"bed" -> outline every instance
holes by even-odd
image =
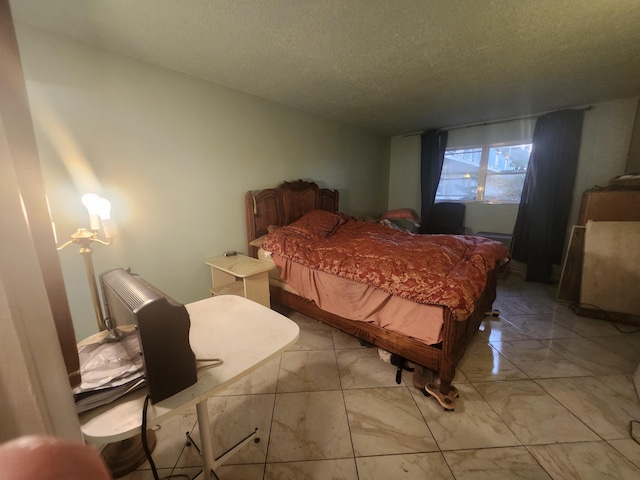
[[[339,194],[337,190],[321,188],[314,182],[299,180],[281,183],[278,187],[246,192],[245,198],[248,250],[250,256],[272,260],[277,267],[270,276],[270,292],[272,301],[307,315],[415,364],[413,383],[425,393],[434,395],[446,410],[454,410],[457,391],[452,383],[457,365],[487,312],[491,311],[496,295],[497,274],[501,264],[508,262],[508,253],[502,244],[484,238],[444,235],[413,235],[379,225],[367,225],[339,211]],[[470,251],[476,247],[488,251],[488,260],[475,258],[460,263],[470,272],[469,265],[479,262],[483,264],[483,274],[462,272],[455,283],[460,285],[461,297],[446,293],[438,297],[436,289],[429,287],[434,281],[426,271],[439,254],[447,262],[459,252]],[[370,241],[352,237],[362,232],[372,238],[391,238],[380,248],[393,252],[391,262],[397,273],[386,277],[403,276],[398,282],[370,272],[383,265],[378,257],[356,259],[355,254],[338,261],[330,261],[331,250],[323,244],[305,245],[299,236],[315,241],[344,242],[336,249],[344,250],[344,244],[360,246],[354,250],[363,251]],[[408,268],[398,251],[409,249],[422,252],[416,267]],[[339,279],[333,270],[335,263],[347,264]],[[321,219],[321,227],[327,229],[318,235],[312,219]],[[436,372],[440,380],[439,386],[429,381],[430,372]],[[361,312],[360,305],[369,306],[373,300],[375,307]],[[395,284],[412,286],[400,291]],[[374,276],[375,287],[365,285]],[[302,265],[305,250],[309,253],[304,261],[312,266]],[[295,246],[298,250],[284,251]],[[431,242],[442,242],[435,247]]]

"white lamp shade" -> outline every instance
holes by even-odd
[[[90,217],[90,229],[96,231],[100,229],[100,220],[103,220],[103,227],[104,225],[104,220],[109,220],[110,218],[111,205],[109,201],[93,193],[89,193],[82,196],[82,202],[87,209]],[[108,236],[107,232],[104,233]]]

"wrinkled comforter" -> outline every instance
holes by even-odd
[[[486,284],[489,272],[496,267],[496,263],[508,258],[509,253],[503,244],[482,237],[450,235],[423,235],[407,233],[378,224],[361,222],[345,214],[314,210],[290,225],[277,229],[265,237],[262,245],[263,249],[311,268],[370,285],[393,295],[415,302],[449,307],[455,319],[466,319],[473,311],[476,300],[480,297]]]

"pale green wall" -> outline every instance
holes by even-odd
[[[574,223],[577,218],[582,192],[596,184],[606,186],[609,179],[624,172],[633,128],[637,98],[595,104],[593,109],[585,113],[583,130],[570,224]],[[420,211],[420,136],[394,136],[391,141],[391,158],[389,182],[389,209],[409,207]],[[466,209],[465,226],[469,234],[481,231],[511,233],[515,224],[518,206],[505,204],[492,205],[469,203]],[[512,129],[508,136],[526,138],[527,132],[532,131],[533,122],[511,122],[507,124],[496,124],[488,130],[482,127],[451,131],[448,146],[468,146],[478,143],[484,138],[489,140],[495,139],[498,131],[504,129]]]
[[[80,202],[80,195],[91,190],[111,200],[119,234],[111,247],[96,245],[93,255],[96,273],[117,267],[128,267],[180,302],[186,303],[207,297],[210,285],[210,273],[203,260],[231,249],[246,252],[244,197],[246,190],[273,187],[283,180],[310,179],[341,192],[341,210],[355,215],[372,214],[386,209],[388,190],[390,139],[361,129],[340,124],[181,74],[56,37],[18,24],[17,32],[48,196],[60,243],[79,227],[88,225],[88,216]],[[81,339],[97,331],[81,257],[74,246],[59,252],[77,337]]]

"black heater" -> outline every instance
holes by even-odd
[[[101,274],[100,279],[106,311],[105,323],[110,330],[126,325],[135,325],[138,332],[146,379],[151,402],[156,403],[177,393],[197,382],[197,369],[195,356],[190,346],[189,340],[190,318],[185,306],[177,302],[142,279],[139,275],[133,274],[127,269],[118,268]]]

